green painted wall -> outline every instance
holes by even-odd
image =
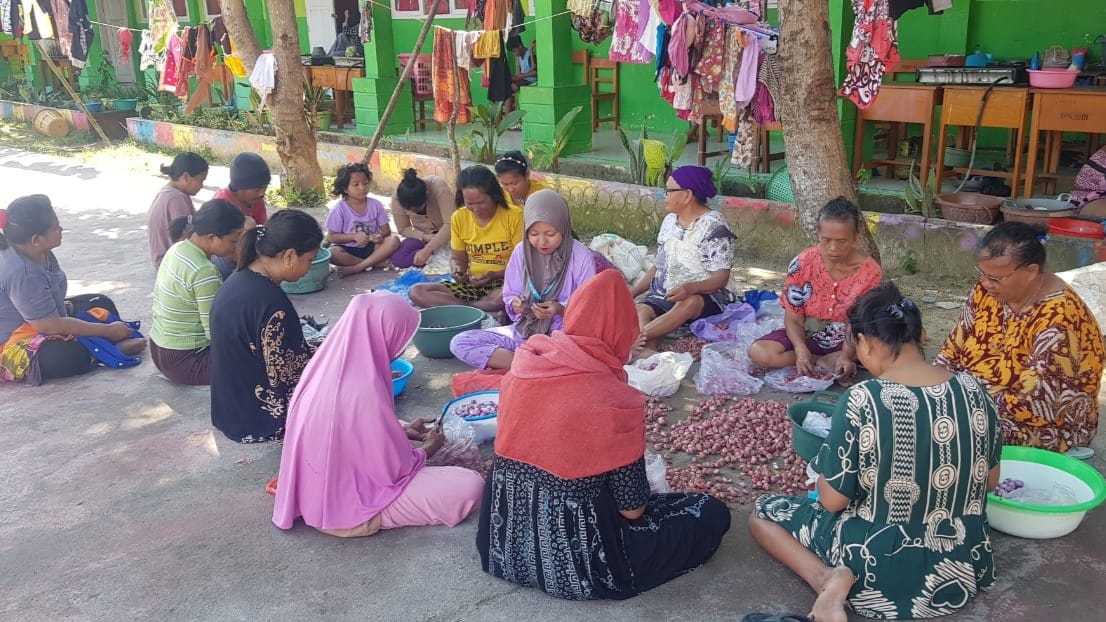
[[[1035,51],[1042,51],[1053,45],[1060,45],[1069,49],[1073,47],[1091,47],[1092,60],[1102,62],[1101,46],[1089,43],[1098,35],[1106,32],[1106,0],[972,0],[965,50],[973,50],[977,44],[1000,59],[1015,58],[1029,59]]]

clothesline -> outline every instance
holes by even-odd
[[[120,30],[128,30],[132,32],[140,33],[148,29],[136,28],[132,28],[124,26],[120,26],[108,23],[101,22],[89,20],[90,23],[96,25],[100,26],[104,26],[114,28]]]

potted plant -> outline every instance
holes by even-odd
[[[81,89],[79,93],[86,109],[91,113],[97,113],[103,111],[103,105],[101,100],[103,99],[103,93],[101,89],[97,87],[88,86]]]
[[[314,86],[305,76],[303,80],[304,96],[304,108],[308,119],[314,123],[316,127],[325,131],[329,131],[331,126],[332,112],[328,109],[324,108],[327,100],[327,88]]]
[[[146,96],[145,89],[140,85],[135,84],[131,85],[119,86],[114,90],[114,106],[116,110],[125,111],[135,111],[140,100],[145,100]]]

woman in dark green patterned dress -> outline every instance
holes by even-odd
[[[891,283],[884,283],[859,299],[849,312],[850,336],[855,341],[860,361],[877,377],[847,391],[832,419],[832,429],[813,465],[819,473],[818,500],[768,495],[758,498],[749,532],[764,549],[802,577],[818,594],[810,616],[818,622],[846,622],[846,602],[864,617],[884,619],[925,618],[954,613],[994,580],[993,556],[985,513],[987,492],[997,484],[1001,441],[996,408],[984,388],[970,374],[954,374],[926,363],[922,347],[923,332],[919,310]]]

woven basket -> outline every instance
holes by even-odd
[[[765,188],[765,199],[795,204],[795,199],[787,166],[783,166],[772,174]]]
[[[1002,198],[976,193],[950,193],[937,195],[934,201],[940,206],[942,218],[960,222],[979,224],[993,224],[997,217],[1002,203]]]

